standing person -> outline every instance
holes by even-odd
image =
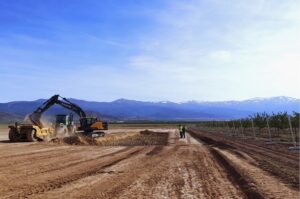
[[[179,128],[180,138],[183,138],[183,127],[180,123]]]
[[[187,126],[183,125],[182,130],[182,137],[185,138],[186,127]]]

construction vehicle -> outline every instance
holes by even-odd
[[[73,118],[73,114],[60,114],[56,115],[56,116],[54,128],[55,130],[55,134],[58,135],[67,136],[72,135],[76,133],[76,125],[74,123]]]
[[[14,142],[19,141],[37,141],[46,140],[51,137],[56,136],[58,129],[58,125],[63,128],[71,129],[73,130],[68,130],[68,132],[72,131],[73,132],[79,133],[85,136],[90,136],[94,137],[103,136],[105,133],[102,131],[108,129],[108,123],[101,121],[95,117],[87,117],[85,112],[77,105],[69,101],[69,100],[58,95],[55,95],[45,102],[32,113],[28,117],[30,124],[21,124],[15,123],[15,125],[9,125],[9,137],[10,141]],[[63,107],[76,113],[79,117],[80,124],[77,128],[73,122],[73,116],[67,115],[56,115],[56,120],[55,129],[49,127],[45,127],[41,121],[41,117],[43,113],[55,104],[59,105]]]

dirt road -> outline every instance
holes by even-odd
[[[128,142],[118,142],[120,146],[84,146],[55,143],[10,143],[3,141],[0,144],[0,198],[137,198],[272,198],[298,198],[299,193],[297,189],[286,184],[284,180],[270,174],[261,168],[255,159],[243,151],[238,154],[216,145],[212,145],[200,139],[197,134],[187,135],[187,139],[179,139],[176,130],[170,129],[158,134],[166,141],[159,142],[151,138],[151,142],[146,142],[141,139],[148,139],[147,133],[137,138],[131,135],[130,140],[136,139],[140,141]],[[153,132],[150,136],[156,136]]]

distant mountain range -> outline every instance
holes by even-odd
[[[209,120],[232,119],[246,117],[255,113],[260,112],[274,113],[286,111],[289,113],[295,111],[299,112],[300,108],[300,99],[290,98],[291,97],[279,96],[281,97],[263,98],[257,98],[241,101],[221,101],[217,102],[195,101],[190,101],[178,103],[168,101],[154,102],[147,102],[123,99],[119,99],[111,102],[94,102],[70,98],[69,100],[75,103],[81,107],[90,115],[97,115],[104,119],[117,121],[122,120]],[[26,115],[30,113],[43,103],[47,99],[41,99],[33,101],[17,101],[5,103],[0,103],[0,122],[11,122],[15,120],[20,120]],[[54,115],[60,113],[69,113],[70,111],[55,105],[44,114],[47,116]]]

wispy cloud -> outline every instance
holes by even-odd
[[[156,78],[158,82],[163,78],[171,79],[168,84],[178,87],[184,94],[186,89],[194,90],[194,97],[204,99],[218,99],[223,98],[230,99],[234,96],[240,99],[246,98],[252,95],[262,96],[279,95],[295,95],[297,88],[295,82],[300,83],[294,76],[300,72],[298,65],[300,53],[300,43],[297,35],[300,35],[299,1],[288,1],[282,2],[257,0],[249,2],[245,1],[213,1],[209,2],[201,1],[172,1],[167,9],[158,11],[154,18],[158,24],[157,29],[144,37],[141,42],[141,53],[130,58],[129,64],[135,68],[151,73],[152,78]],[[215,91],[204,96],[202,91],[213,89]],[[227,93],[226,97],[222,93],[225,88]],[[251,90],[251,92],[243,92],[243,90]]]
[[[13,95],[2,96],[0,100],[26,97],[25,89],[21,89],[23,84],[37,91],[35,98],[42,94],[60,93],[66,96],[99,100],[111,100],[122,97],[145,100],[169,100],[178,101],[195,99],[200,100],[219,100],[286,95],[294,97],[300,97],[298,90],[300,69],[299,65],[300,49],[300,2],[296,0],[259,0],[247,1],[231,0],[227,1],[217,0],[206,1],[202,0],[147,1],[134,5],[124,1],[105,3],[85,3],[68,4],[64,11],[52,4],[46,8],[41,4],[34,4],[35,7],[9,5],[6,13],[10,20],[2,20],[4,16],[0,14],[0,19],[7,25],[0,27],[0,87],[8,90],[21,91]],[[91,94],[90,90],[98,91]],[[26,21],[20,20],[26,16]],[[40,14],[41,18],[36,19]]]
[[[83,38],[89,42],[91,42],[95,44],[95,45],[101,43],[99,44],[103,44],[113,46],[115,47],[127,49],[131,47],[130,46],[122,43],[123,42],[120,42],[108,39],[104,39],[98,36],[92,35],[87,35]]]

